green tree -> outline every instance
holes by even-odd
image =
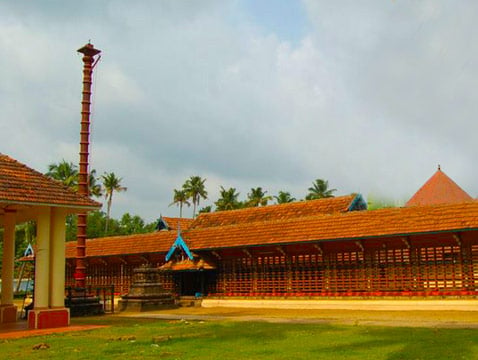
[[[185,189],[181,190],[174,189],[173,201],[169,206],[175,205],[179,206],[180,214],[180,218],[182,218],[182,210],[184,205],[190,206],[190,202],[188,201],[189,197]]]
[[[203,179],[199,176],[191,176],[185,183],[183,186],[183,190],[185,191],[188,197],[192,199],[193,207],[193,219],[196,214],[196,209],[199,205],[201,198],[206,199],[208,194],[205,188],[204,182],[205,184],[206,179]]]
[[[202,207],[204,208],[199,209],[198,213],[208,213],[212,212],[212,206],[210,205],[206,206]]]
[[[77,166],[70,162],[63,160],[57,164],[50,164],[48,167],[48,171],[46,175],[53,179],[60,181],[66,186],[70,188],[75,191],[78,191],[78,177],[79,175]],[[89,190],[89,194],[96,197],[100,197],[102,193],[101,185],[97,183],[96,170],[92,169],[89,174],[88,180]]]
[[[120,225],[122,235],[127,235],[140,233],[144,233],[145,231],[145,225],[144,221],[140,216],[136,215],[133,216],[128,213],[124,213],[119,223]]]
[[[267,191],[263,191],[261,187],[256,187],[258,188],[251,188],[251,192],[247,194],[248,199],[246,203],[247,206],[251,207],[266,206],[268,202],[268,201],[272,200],[272,196],[266,195]]]
[[[215,202],[216,208],[216,210],[220,211],[225,210],[230,210],[237,209],[242,207],[242,203],[238,200],[240,193],[236,192],[236,188],[229,188],[227,191],[222,185],[221,187],[220,194],[220,198]]]
[[[98,180],[96,176],[96,170],[92,169],[89,174],[89,180],[88,178],[89,184],[88,182],[90,196],[91,195],[96,197],[100,197],[104,194],[102,194],[102,189],[101,184],[98,183]]]
[[[76,191],[78,187],[78,170],[76,165],[63,159],[62,161],[57,164],[50,164],[48,167],[48,171],[46,175],[53,179],[60,181],[66,186]]]
[[[289,192],[279,191],[278,195],[274,196],[275,200],[276,200],[277,204],[281,204],[288,203],[296,201],[297,200],[293,197],[291,195]]]
[[[128,189],[121,184],[122,178],[118,178],[113,172],[109,173],[105,173],[102,177],[103,186],[105,193],[105,197],[107,201],[106,223],[105,224],[105,233],[109,232],[108,231],[109,222],[113,196],[114,192],[122,192]]]
[[[338,190],[334,189],[329,189],[328,181],[321,179],[317,179],[313,182],[312,187],[308,188],[309,193],[306,197],[306,200],[312,200],[317,199],[334,197],[333,193]]]

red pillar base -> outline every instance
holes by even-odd
[[[17,320],[17,306],[13,305],[0,305],[0,323],[5,323],[16,322]]]
[[[28,316],[28,325],[30,329],[40,329],[60,327],[64,327],[69,326],[70,322],[70,316],[68,308],[60,308],[58,309],[34,309],[29,311]]]

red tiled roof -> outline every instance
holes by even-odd
[[[182,235],[191,250],[207,249],[302,242],[326,240],[357,239],[384,236],[408,235],[422,233],[478,229],[478,203],[472,202],[470,203],[452,204],[428,206],[419,206],[407,208],[390,208],[371,211],[358,211],[328,215],[313,216],[302,218],[285,219],[278,221],[246,223],[231,225],[189,230]]]
[[[19,204],[53,205],[74,207],[87,208],[99,208],[101,204],[86,197],[80,195],[56,181],[3,154],[0,154],[0,202]]]
[[[447,203],[458,203],[474,201],[475,200],[461,188],[439,168],[435,173],[412,197],[405,205],[407,207],[419,205],[427,205]]]
[[[86,257],[92,257],[135,254],[162,252],[166,253],[170,248],[177,236],[176,231],[161,231],[153,233],[139,234],[99,238],[86,240]],[[66,243],[66,258],[74,258],[76,255],[76,241],[71,241]]]
[[[189,229],[195,229],[238,224],[244,224],[259,221],[283,220],[322,214],[329,214],[348,211],[349,208],[357,195],[349,195],[345,196],[297,202],[259,207],[252,207],[243,209],[200,214]]]
[[[162,219],[167,222],[168,227],[172,230],[177,230],[178,228],[178,222],[181,230],[185,230],[188,229],[195,219],[189,218],[185,218],[167,217],[163,216]]]
[[[185,231],[182,235],[190,250],[215,249],[234,247],[256,246],[272,244],[287,244],[312,241],[364,239],[385,236],[400,236],[427,233],[478,230],[478,202],[456,204],[447,204],[427,206],[418,206],[407,208],[391,208],[369,211],[358,211],[310,216],[299,218],[276,219],[272,221],[259,221],[201,228],[195,228]],[[154,252],[168,252],[176,237],[175,231],[87,240],[87,256],[105,256]],[[67,243],[67,257],[74,257],[73,247],[75,242]]]

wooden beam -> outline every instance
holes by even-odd
[[[146,256],[142,255],[140,255],[140,257],[144,262],[149,263],[150,263],[150,261]]]
[[[120,256],[120,257],[117,258],[121,261],[119,262],[122,262],[124,264],[128,264],[128,263],[124,258]]]

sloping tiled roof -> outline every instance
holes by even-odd
[[[170,230],[177,230],[178,228],[178,222],[181,230],[185,230],[188,229],[195,219],[189,218],[185,218],[167,217],[163,216],[162,218],[167,224]]]
[[[302,201],[283,204],[247,208],[243,209],[200,214],[189,229],[195,229],[238,224],[247,224],[252,222],[261,221],[283,220],[322,214],[329,214],[348,211],[354,200],[358,195],[349,195],[345,196],[329,198],[316,200]]]
[[[391,208],[369,211],[358,211],[318,215],[299,218],[291,218],[268,221],[253,221],[249,223],[243,223],[192,229],[184,232],[182,236],[191,250],[212,249],[279,244],[289,244],[312,241],[339,240],[353,240],[389,236],[400,236],[429,233],[474,230],[478,230],[478,202],[447,204],[428,206],[418,206],[407,208]],[[105,256],[127,254],[155,252],[168,252],[177,235],[174,231],[118,237],[87,240],[87,256]],[[72,247],[75,243],[67,243],[67,257],[73,257]]]
[[[86,208],[99,208],[101,204],[86,197],[80,195],[56,181],[3,154],[0,154],[0,202],[19,204],[53,205]]]
[[[161,231],[153,233],[108,237],[86,240],[86,257],[92,257],[135,254],[162,252],[166,253],[168,251],[175,240],[177,235],[176,231]],[[66,242],[66,258],[74,258],[76,255],[76,241]]]
[[[427,205],[447,203],[458,203],[474,201],[472,197],[469,195],[461,188],[439,168],[434,175],[419,189],[405,205],[407,207],[419,205]]]
[[[452,204],[429,206],[419,206],[407,208],[392,208],[369,211],[361,211],[287,219],[279,221],[246,223],[190,230],[184,233],[183,237],[191,250],[207,249],[302,242],[326,240],[357,239],[385,236],[407,235],[431,232],[437,232],[478,229],[478,203],[472,202],[470,203]]]

